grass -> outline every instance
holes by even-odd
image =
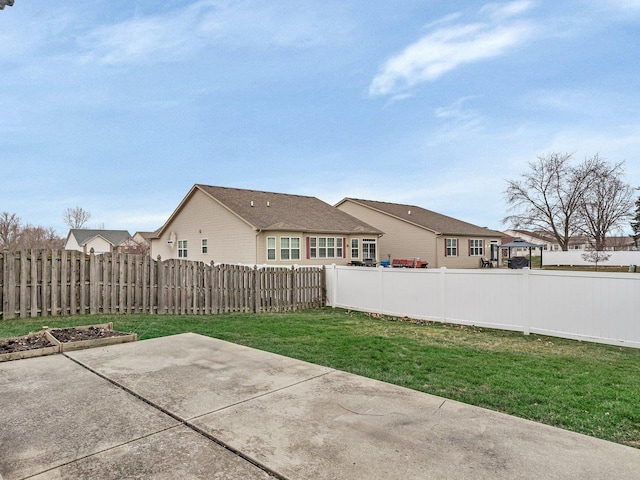
[[[19,335],[40,329],[45,321],[49,327],[83,325],[113,321],[117,330],[134,331],[143,339],[188,332],[194,332],[327,366],[578,432],[588,435],[640,448],[640,350],[502,331],[435,323],[415,323],[356,312],[330,308],[288,314],[195,316],[110,315],[6,320],[0,321],[0,338]]]

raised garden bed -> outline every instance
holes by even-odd
[[[113,323],[92,325],[45,330],[45,335],[53,342],[59,345],[61,352],[83,349],[129,342],[137,340],[137,334],[113,331]]]
[[[0,340],[0,362],[52,354],[62,352],[129,342],[137,340],[137,334],[114,331],[112,322],[104,324],[73,327],[50,329],[44,326],[42,331],[24,336]]]
[[[6,339],[0,341],[0,362],[53,354],[59,353],[60,349],[59,344],[50,340],[44,332],[39,332],[30,334],[25,336]]]

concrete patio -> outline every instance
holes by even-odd
[[[180,335],[10,362],[0,364],[0,476],[3,480],[84,478],[101,479],[140,478],[253,479],[279,478],[294,479],[594,479],[611,478],[640,479],[640,450],[627,447],[312,364],[194,334]]]

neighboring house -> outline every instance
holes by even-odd
[[[551,251],[561,251],[562,249],[556,239],[551,235],[545,232],[537,232],[513,229],[503,232],[511,238],[520,238],[528,242],[544,246],[544,250]],[[632,237],[628,236],[610,236],[606,238],[606,245],[605,250],[610,251],[626,251],[634,249],[634,241]],[[592,250],[592,242],[587,236],[574,236],[569,239],[568,250]],[[502,240],[505,243],[510,240]]]
[[[93,248],[94,253],[98,254],[112,252],[124,252],[132,236],[125,230],[103,230],[81,229],[70,229],[65,245],[65,250],[75,250],[89,254]]]
[[[633,251],[638,250],[638,246],[634,240],[633,236],[613,236],[609,237],[606,237],[606,251]]]
[[[360,220],[349,215],[314,197],[195,184],[166,222],[155,234],[151,241],[151,254],[155,259],[159,254],[162,259],[179,258],[207,262],[238,264],[294,265],[347,264],[353,260],[378,259],[378,241],[383,232]]]
[[[512,229],[504,231],[505,236],[502,240],[502,243],[508,243],[518,238],[530,243],[543,246],[543,249],[549,251],[560,250],[559,245],[556,239],[552,236],[544,232],[538,232],[516,229]],[[512,250],[512,254],[522,254],[526,253],[528,256],[528,248],[524,249],[513,248]]]
[[[130,253],[143,254],[147,254],[150,252],[151,240],[156,234],[156,232],[147,232],[137,231],[134,235],[130,241],[130,245],[127,250]]]
[[[385,259],[414,259],[428,262],[430,268],[446,267],[451,268],[480,268],[483,259],[497,258],[497,247],[503,234],[499,232],[458,220],[417,206],[350,198],[346,198],[335,204],[337,208],[385,232],[379,243],[379,255]]]

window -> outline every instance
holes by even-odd
[[[317,253],[317,238],[315,237],[310,237],[309,240],[309,258],[317,258],[318,254]]]
[[[187,246],[187,240],[178,240],[177,244],[177,248],[178,258],[187,258],[188,253]]]
[[[351,240],[351,258],[354,259],[358,259],[359,257],[359,239],[355,238]]]
[[[301,239],[298,237],[292,237],[291,240],[291,259],[294,260],[300,260],[301,256],[300,255]]]
[[[364,261],[368,259],[375,260],[376,258],[376,240],[372,239],[364,238],[362,241],[362,257]]]
[[[469,256],[482,256],[483,254],[483,240],[479,239],[470,239],[469,242]]]
[[[308,253],[310,258],[343,258],[344,254],[344,239],[341,237],[309,237],[309,249]]]
[[[280,237],[280,260],[300,260],[300,237]]]
[[[330,258],[334,258],[335,256],[335,238],[327,238],[327,257]]]
[[[318,254],[319,258],[326,258],[327,256],[327,238],[323,237],[322,237],[318,239]]]
[[[208,252],[208,239],[202,239],[201,242],[201,253],[203,254],[207,254]]]
[[[267,237],[267,260],[270,261],[275,261],[276,259],[276,238],[274,237]]]
[[[458,256],[458,239],[454,238],[449,238],[445,239],[445,256]]]

